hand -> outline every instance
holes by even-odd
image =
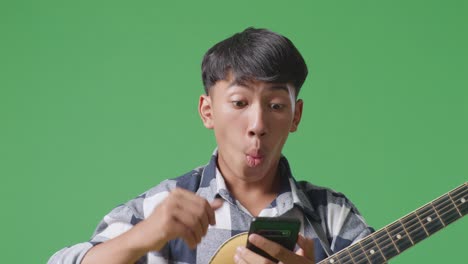
[[[157,206],[148,218],[142,221],[128,231],[103,243],[97,245],[93,247],[87,252],[82,261],[83,264],[96,263],[131,263],[135,263],[140,257],[153,250],[159,250],[170,240],[177,238],[182,238],[191,248],[195,248],[207,231],[209,224],[214,226],[215,222],[214,211],[222,206],[222,200],[216,199],[210,204],[204,199],[191,192],[181,189],[175,189]]]
[[[201,242],[202,237],[207,234],[208,225],[215,225],[215,220],[214,211],[222,206],[222,199],[216,199],[210,204],[203,198],[187,190],[176,188],[157,206],[149,217],[136,226],[141,229],[141,239],[145,239],[143,243],[147,251],[158,250],[169,241],[178,238],[182,238],[192,250],[197,244]],[[151,236],[148,234],[155,234],[155,236]]]
[[[313,240],[306,238],[299,234],[297,243],[300,248],[295,253],[287,249],[276,243],[256,234],[252,234],[248,238],[250,242],[284,264],[314,264],[314,247]],[[274,262],[259,255],[244,247],[239,247],[234,258],[235,263],[240,264],[258,263],[263,264],[273,264]]]

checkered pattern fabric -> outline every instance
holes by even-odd
[[[216,165],[217,155],[216,150],[209,163],[175,179],[166,180],[134,199],[113,209],[99,224],[90,241],[62,249],[51,257],[48,263],[80,263],[87,251],[96,245],[123,233],[150,215],[155,207],[166,197],[171,190],[177,187],[186,189],[196,193],[210,202],[216,198],[221,198],[225,200],[222,207],[215,212],[216,226],[210,226],[207,233],[195,250],[190,250],[181,238],[169,242],[160,251],[150,252],[141,258],[137,263],[180,263],[193,264],[208,263],[211,258],[222,243],[238,233],[247,231],[253,217],[229,192],[222,176]],[[322,247],[314,230],[311,225],[311,221],[317,221],[323,229],[323,233],[327,236],[332,251],[336,252],[371,233],[374,230],[367,225],[354,206],[343,194],[335,192],[327,188],[319,187],[303,181],[296,181],[293,177],[287,160],[283,155],[279,163],[279,171],[281,179],[281,190],[276,199],[266,208],[262,210],[259,216],[292,216],[301,220],[301,233],[315,241],[315,256],[317,262],[325,258],[327,254]]]

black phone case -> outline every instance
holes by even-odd
[[[249,235],[253,233],[258,234],[272,241],[277,243],[290,250],[293,251],[297,242],[298,234],[300,226],[300,222],[297,218],[285,217],[257,217],[252,220],[249,231]],[[273,261],[277,263],[279,261],[262,250],[247,241],[247,248],[260,255]]]

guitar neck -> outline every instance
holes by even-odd
[[[335,263],[384,263],[394,257],[452,223],[466,215],[468,211],[468,184],[465,183],[445,194],[403,217],[377,231],[354,244],[319,262],[318,264]]]

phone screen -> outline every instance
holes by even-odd
[[[297,218],[285,217],[258,217],[254,218],[250,226],[249,235],[254,233],[262,236],[274,242],[275,242],[292,251],[296,245],[300,226],[300,222]],[[258,254],[271,260],[275,262],[279,261],[262,250],[247,241],[247,248]]]

